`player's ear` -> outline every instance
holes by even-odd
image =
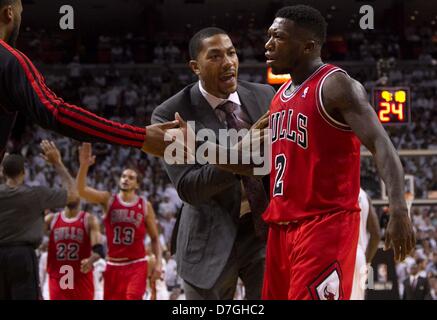
[[[189,65],[190,68],[193,72],[194,73],[198,76],[200,75],[200,71],[198,62],[196,61],[198,60],[190,60]]]
[[[11,5],[7,5],[7,6],[0,7],[0,21],[5,22],[3,23],[7,24],[13,19],[14,15],[13,13],[13,9]]]
[[[316,45],[316,42],[313,40],[310,40],[306,41],[304,48],[304,52],[307,54],[312,52],[314,49]]]

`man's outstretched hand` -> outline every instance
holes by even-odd
[[[92,147],[90,143],[82,143],[82,144],[79,148],[79,161],[80,165],[84,165],[88,167],[93,165],[95,162],[95,155],[92,155]]]
[[[194,161],[194,151],[189,146],[188,140],[194,145],[195,135],[192,129],[182,118],[177,112],[174,121],[147,126],[146,130],[146,138],[143,146],[142,151],[146,152],[158,157],[164,157],[166,149],[171,143],[174,147],[179,150],[178,154],[171,160],[175,160],[177,164],[185,164],[189,161]]]
[[[408,209],[407,208],[403,209],[390,209],[390,216],[386,231],[385,238],[385,245],[384,249],[387,250],[391,248],[394,250],[394,257],[396,262],[400,262],[404,260],[409,253],[415,248],[416,240],[414,230],[412,225],[411,220],[408,214]]]
[[[43,140],[40,144],[42,151],[41,155],[44,159],[47,162],[53,165],[56,165],[62,163],[60,152],[57,148],[53,141],[45,140]]]
[[[173,141],[166,141],[164,138],[167,130],[177,128],[179,127],[179,121],[175,120],[174,121],[150,125],[146,127],[146,135],[142,149],[143,152],[153,155],[157,157],[163,157],[165,150]]]
[[[185,142],[190,141],[195,141],[195,133],[194,131],[180,115],[177,111],[175,114],[175,120],[179,122],[180,126],[180,130],[181,130],[184,136],[184,140]],[[193,150],[188,150],[187,148],[187,151],[191,151]]]

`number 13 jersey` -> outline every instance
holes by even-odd
[[[357,200],[360,186],[360,142],[349,126],[334,119],[326,112],[322,100],[322,90],[323,84],[327,77],[335,72],[346,72],[333,65],[325,64],[320,67],[298,87],[291,94],[287,91],[292,85],[292,79],[284,84],[275,95],[270,106],[270,129],[272,129],[272,170],[270,176],[270,185],[271,199],[268,207],[263,216],[267,222],[289,222],[313,216],[342,211],[359,211]]]
[[[144,258],[146,256],[145,241],[146,232],[145,217],[147,213],[147,202],[141,197],[137,197],[137,199],[131,203],[123,202],[116,193],[112,198],[110,204],[109,209],[104,219],[104,223],[106,231],[108,251],[108,257],[118,259],[132,260]]]

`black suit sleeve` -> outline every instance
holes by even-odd
[[[22,53],[12,48],[0,40],[0,104],[10,112],[21,112],[42,127],[80,141],[99,142],[142,148],[145,136],[145,128],[136,127],[104,119],[80,107],[67,103],[53,93],[46,85],[43,77],[29,59]]]
[[[212,197],[220,193],[224,190],[232,186],[236,182],[237,178],[234,174],[223,171],[212,165],[200,165],[196,164],[184,165],[169,165],[164,162],[164,166],[170,179],[174,185],[181,199],[186,202],[194,206],[210,201]],[[160,123],[173,120],[174,116],[166,113],[162,107],[158,107],[154,112],[152,116],[152,123]]]

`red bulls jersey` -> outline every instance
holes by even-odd
[[[291,80],[284,84],[276,94],[271,103],[270,110],[270,127],[272,131],[272,170],[270,175],[271,201],[263,217],[268,222],[286,222],[312,216],[341,211],[360,211],[357,202],[360,186],[360,142],[349,126],[334,119],[326,112],[322,100],[322,86],[328,76],[335,72],[346,72],[333,65],[325,64],[319,68],[298,87],[290,93],[286,90],[291,87]]]
[[[61,273],[60,271],[63,266],[68,265],[72,267],[75,273],[80,273],[80,266],[82,260],[90,257],[91,253],[91,243],[88,230],[87,219],[89,213],[82,211],[73,218],[66,218],[63,212],[55,214],[51,224],[48,248],[47,265],[47,272],[53,277],[60,277],[66,274],[64,269]]]
[[[144,258],[146,254],[145,244],[144,243],[146,234],[145,217],[147,213],[147,203],[143,198],[139,197],[132,203],[126,203],[122,201],[118,195],[113,195],[110,207],[104,219],[105,228],[107,237],[108,253],[109,258],[114,258],[118,259],[125,258],[132,260]]]

